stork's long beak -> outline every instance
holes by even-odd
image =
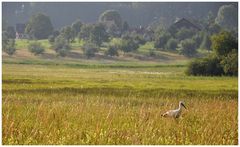
[[[186,109],[187,109],[183,103],[182,106]]]

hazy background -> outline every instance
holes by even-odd
[[[53,24],[54,28],[60,28],[64,26],[69,25],[78,18],[82,21],[88,23],[93,23],[97,21],[100,14],[108,9],[113,9],[119,11],[122,19],[128,22],[130,26],[140,26],[138,25],[146,26],[151,23],[155,21],[163,20],[166,25],[170,25],[176,18],[180,18],[184,17],[190,19],[204,19],[211,10],[212,14],[216,17],[219,8],[223,5],[230,4],[231,2],[227,3],[221,2],[143,2],[139,3],[133,2],[126,2],[122,3],[116,2],[3,2],[3,10],[2,8],[3,21],[10,25],[14,26],[17,23],[26,23],[31,15],[41,12],[49,16]],[[234,5],[238,7],[236,2]]]

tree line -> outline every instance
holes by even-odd
[[[34,55],[38,55],[44,53],[44,47],[36,40],[43,39],[47,39],[58,56],[66,56],[72,48],[71,43],[84,41],[84,43],[82,47],[84,55],[88,58],[94,57],[101,47],[106,47],[105,54],[107,56],[118,56],[120,51],[124,53],[137,51],[140,45],[143,45],[147,42],[153,42],[154,48],[149,49],[149,55],[154,57],[156,50],[163,50],[178,53],[188,57],[199,57],[207,55],[212,56],[210,57],[196,60],[189,65],[188,74],[197,75],[220,75],[224,74],[231,75],[236,75],[236,71],[232,71],[237,65],[230,65],[230,59],[235,61],[235,58],[238,48],[237,46],[227,46],[232,44],[224,43],[226,49],[230,52],[222,54],[217,52],[224,47],[216,47],[216,44],[220,44],[217,38],[223,38],[222,43],[230,37],[234,43],[237,39],[237,29],[232,25],[236,21],[234,16],[228,14],[236,14],[233,12],[234,6],[232,5],[225,5],[220,8],[218,14],[215,18],[210,11],[205,20],[200,20],[196,22],[202,26],[201,31],[195,29],[183,28],[173,28],[175,27],[165,28],[160,22],[158,25],[145,28],[131,28],[126,21],[123,21],[119,13],[115,10],[107,10],[100,15],[97,23],[87,24],[78,19],[68,26],[63,27],[59,30],[54,30],[53,26],[49,17],[41,13],[31,16],[26,27],[25,32],[30,37],[28,38],[36,41],[29,44],[28,48]],[[3,31],[3,51],[10,55],[14,54],[16,50],[14,46],[15,44],[15,31],[11,26]],[[220,65],[215,65],[211,63],[212,67],[206,67],[209,62],[213,62]],[[209,70],[204,68],[216,69],[217,71],[208,72]],[[197,64],[201,64],[198,68],[194,68]],[[229,37],[221,37],[225,35]],[[215,66],[220,68],[213,68]]]

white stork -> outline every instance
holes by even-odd
[[[179,103],[179,108],[174,110],[170,110],[161,115],[161,116],[166,117],[170,117],[177,118],[181,115],[182,109],[183,106],[186,110],[186,108],[183,102],[181,100]]]

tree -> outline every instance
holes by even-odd
[[[182,40],[180,43],[178,50],[180,53],[181,54],[186,55],[184,56],[192,57],[197,53],[196,50],[195,44],[194,40],[190,39],[185,39],[187,40]]]
[[[74,33],[74,37],[78,37],[77,36],[80,31],[83,24],[82,23],[79,19],[72,23],[72,26],[71,26]]]
[[[114,56],[118,56],[118,48],[115,46],[111,46],[110,44],[107,48],[107,49],[105,53],[105,55]]]
[[[201,49],[205,49],[210,50],[211,48],[211,40],[209,35],[205,32],[201,43],[200,46]]]
[[[43,53],[45,49],[44,48],[41,44],[40,42],[34,41],[36,42],[31,42],[28,46],[28,50],[35,55],[35,56]]]
[[[229,32],[225,31],[211,37],[212,43],[212,48],[213,52],[210,57],[199,59],[195,61],[192,61],[190,65],[188,67],[187,74],[194,75],[233,75],[237,76],[238,74],[238,43],[236,38]]]
[[[78,35],[79,40],[82,39],[86,41],[87,40],[89,40],[91,32],[93,28],[93,25],[88,24],[84,24],[81,28],[81,29]]]
[[[49,17],[43,14],[39,13],[35,15],[32,15],[30,19],[27,24],[25,31],[27,34],[33,38],[40,39],[44,39],[48,38],[49,35],[52,34],[53,30],[53,27]]]
[[[68,42],[69,44],[69,42],[73,42],[74,38],[74,33],[73,29],[69,26],[65,26],[67,27],[63,27],[60,33]]]
[[[238,74],[238,54],[236,49],[234,49],[229,53],[228,52],[227,56],[223,57],[222,61],[220,63],[222,66],[225,73],[225,74],[229,75],[233,75],[237,76]]]
[[[201,75],[205,76],[222,75],[224,74],[222,66],[220,64],[220,59],[215,56],[211,56],[204,58],[196,59],[190,62],[187,68],[186,73],[188,75],[193,75],[197,76]]]
[[[207,27],[207,31],[212,35],[212,34],[216,34],[220,32],[221,30],[221,29],[220,25],[216,24],[217,23],[213,23],[211,24]]]
[[[13,26],[8,26],[7,29],[7,31],[9,38],[14,39],[16,38],[16,34],[15,30]]]
[[[2,45],[3,51],[9,55],[10,56],[14,54],[16,50],[15,45],[15,40],[14,39],[10,39],[7,32],[5,31],[3,31],[2,36]]]
[[[128,21],[124,21],[122,29],[123,32],[125,32],[129,30],[129,26],[127,22]]]
[[[220,56],[225,56],[233,50],[231,49],[238,49],[238,44],[237,40],[231,33],[226,31],[222,31],[221,33],[214,35],[211,37],[212,46],[211,47],[213,51],[214,49],[214,53],[215,52],[217,56],[222,57]]]
[[[63,36],[59,35],[60,36],[56,37],[53,45],[53,49],[55,50],[57,54],[63,57],[67,55],[67,54],[70,50],[71,48],[68,42]]]
[[[98,46],[91,42],[87,41],[83,46],[84,55],[89,59],[90,57],[94,57],[96,52],[99,50]]]
[[[122,43],[120,49],[121,47],[121,49],[124,53],[133,51],[137,49],[138,49],[139,45],[135,43],[132,39],[122,39]]]
[[[109,40],[108,39],[108,35],[103,25],[101,24],[95,24],[92,29],[90,33],[90,41],[94,43],[99,46],[103,43],[102,42]]]
[[[54,35],[50,35],[48,38],[49,43],[52,44],[54,43],[55,39]]]
[[[228,5],[224,5],[220,7],[216,18],[215,21],[215,22],[221,26],[226,28],[230,30],[231,30],[238,27],[238,8],[232,4]]]
[[[164,47],[169,39],[171,38],[171,34],[167,32],[162,33],[159,37],[156,38],[154,43],[154,47],[159,48],[164,48]]]
[[[194,37],[192,36],[196,34],[196,33],[193,29],[189,29],[183,28],[179,30],[176,34],[176,38],[180,40],[180,41],[183,40],[188,39]]]
[[[118,11],[114,10],[107,10],[103,12],[99,17],[99,22],[104,23],[104,24],[112,22],[121,30],[122,26],[123,22],[122,24],[122,19]]]
[[[178,44],[178,40],[173,38],[169,39],[165,47],[167,50],[176,50]]]

